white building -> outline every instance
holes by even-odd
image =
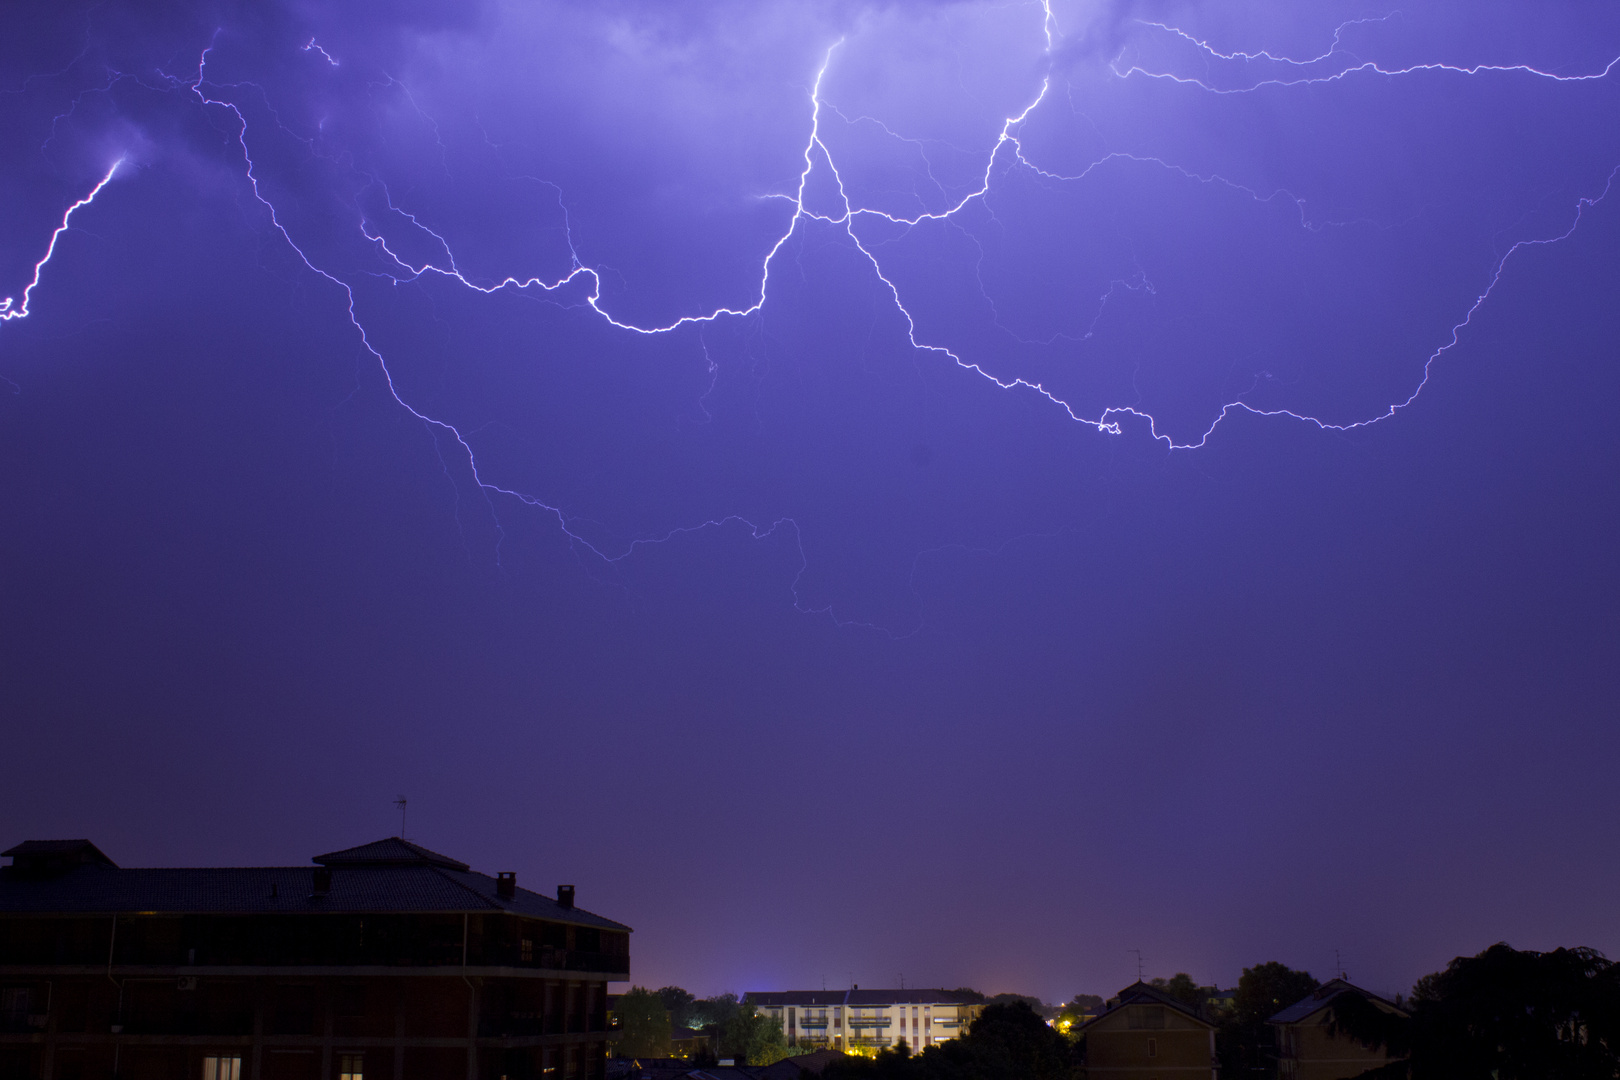
[[[780,1021],[789,1043],[846,1050],[894,1047],[903,1043],[917,1051],[960,1035],[984,1007],[969,995],[937,989],[864,990],[854,986],[844,991],[751,992],[746,997],[764,1014]]]

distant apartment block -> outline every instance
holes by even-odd
[[[600,1080],[605,1068],[607,982],[629,975],[629,927],[574,906],[573,886],[560,887],[555,898],[518,887],[513,873],[490,876],[404,840],[394,838],[324,855],[303,867],[122,869],[88,841],[31,841],[2,852],[13,864],[0,870],[0,1077],[34,1080],[409,1080]]]
[[[1075,1029],[1084,1039],[1084,1060],[1088,1080],[1215,1080],[1218,1068],[1214,1025],[1200,1013],[1154,987],[1139,981],[1121,991],[1099,1014]]]
[[[763,1013],[780,1021],[789,1043],[846,1050],[888,1048],[904,1044],[915,1051],[961,1035],[984,1008],[968,995],[937,989],[862,989],[855,987],[842,991],[751,992],[747,996]]]
[[[1275,1030],[1280,1080],[1346,1080],[1392,1061],[1385,1050],[1369,1048],[1343,1033],[1335,1033],[1332,1024],[1332,1006],[1346,995],[1359,996],[1382,1011],[1403,1016],[1407,1014],[1392,1002],[1341,979],[1334,979],[1299,1001],[1270,1017],[1269,1022]]]

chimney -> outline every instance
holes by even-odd
[[[499,872],[497,876],[497,893],[498,897],[509,900],[515,898],[516,885],[515,878],[515,872]]]
[[[330,892],[332,875],[331,869],[324,867],[316,867],[313,872],[313,883],[312,898],[327,896]]]
[[[571,909],[574,907],[575,889],[574,885],[559,885],[557,891],[557,901],[559,906],[565,909]]]

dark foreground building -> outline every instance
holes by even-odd
[[[1139,980],[1108,1001],[1103,1011],[1077,1028],[1083,1039],[1084,1075],[1091,1080],[1216,1080],[1218,1070],[1215,1025],[1201,1013],[1158,988]]]
[[[13,864],[0,870],[0,1080],[539,1080],[599,1080],[604,1072],[607,981],[627,978],[629,927],[574,907],[572,886],[560,886],[556,899],[517,887],[514,874],[486,875],[399,838],[315,857],[313,867],[120,869],[87,840],[26,842],[3,853]]]

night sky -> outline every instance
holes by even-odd
[[[187,6],[11,4],[0,52],[0,525],[0,842],[87,835],[122,865],[286,864],[397,832],[403,794],[411,839],[541,890],[576,883],[581,906],[633,925],[634,981],[713,992],[899,983],[1038,994],[1111,993],[1144,971],[1233,985],[1242,967],[1273,959],[1389,992],[1491,942],[1619,950],[1620,594],[1620,10],[1612,3],[1207,4],[580,0]]]

